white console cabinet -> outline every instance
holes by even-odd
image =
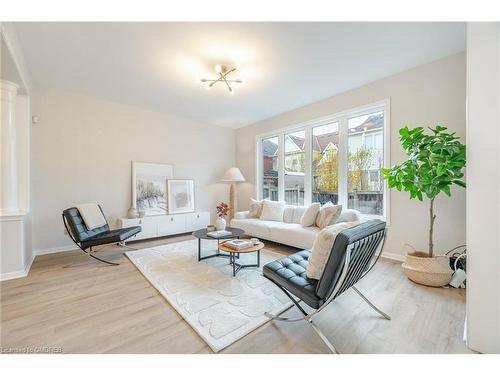
[[[142,231],[127,241],[153,238],[178,234],[186,233],[205,228],[210,224],[210,212],[196,212],[192,213],[169,215],[148,216],[143,218],[131,219],[124,218],[118,219],[118,224],[120,228],[124,228],[134,226],[142,226]]]

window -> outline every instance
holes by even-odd
[[[323,204],[329,201],[335,204],[338,204],[339,164],[339,122],[333,123],[315,127],[312,130],[312,195],[312,202],[319,202]]]
[[[271,138],[263,139],[261,144],[262,156],[262,164],[263,169],[262,178],[262,198],[278,201],[278,154],[279,146],[278,137],[273,137]]]
[[[292,133],[285,134],[284,139],[284,194],[286,204],[299,205],[304,205],[305,159],[305,131],[300,131]]]
[[[275,200],[284,200],[287,204],[302,205],[313,202],[341,204],[345,207],[359,210],[362,214],[386,217],[387,198],[386,189],[380,170],[386,163],[387,150],[385,149],[389,108],[389,101],[384,101],[376,104],[338,114],[263,136],[258,137],[259,147],[258,168],[259,180],[258,193],[259,197]]]
[[[381,111],[354,117],[348,119],[348,208],[354,208],[365,214],[378,215],[383,215],[383,180],[380,170],[384,164],[383,134],[384,130],[384,112]]]

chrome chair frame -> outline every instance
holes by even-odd
[[[357,280],[350,280],[349,277],[356,273],[354,272],[360,270],[355,267],[362,267],[363,262],[359,262],[354,265],[355,269],[351,268],[351,261],[353,257],[352,251],[357,243],[363,239],[357,241],[349,245],[346,250],[346,255],[342,272],[332,292],[325,302],[319,308],[308,314],[300,305],[301,300],[295,298],[283,287],[270,279],[268,279],[276,285],[284,292],[287,297],[291,299],[294,304],[279,314],[275,315],[266,312],[265,315],[272,320],[276,320],[288,322],[293,322],[304,321],[308,322],[334,355],[339,353],[337,349],[314,322],[313,318],[318,314],[326,307],[337,297],[345,291],[351,288],[374,310],[384,318],[391,321],[391,317],[376,306],[364,295],[354,285],[368,273],[375,265],[378,261],[383,251],[386,239],[387,228],[385,228],[381,245],[377,256],[375,258],[376,252],[376,248],[371,255],[369,251],[365,256],[371,256],[370,263],[367,268]],[[303,316],[298,318],[292,318],[282,317],[280,316],[294,306],[297,307]],[[366,261],[368,259],[361,259]]]
[[[108,241],[98,245],[92,246],[82,246],[83,242],[78,240],[77,235],[73,232],[72,228],[73,228],[72,224],[68,222],[68,218],[66,217],[65,213],[74,208],[70,208],[63,211],[62,216],[63,223],[67,233],[71,240],[77,245],[79,249],[92,258],[96,260],[111,266],[118,266],[119,263],[108,261],[94,255],[94,246],[108,246],[114,243],[121,247],[123,247],[132,250],[137,250],[126,245],[124,241],[132,236],[128,236],[120,241]],[[100,205],[98,205],[106,224],[99,228],[107,227],[105,228],[109,233],[109,224],[107,219]],[[88,251],[85,249],[89,249]]]

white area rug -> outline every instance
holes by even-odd
[[[216,257],[197,262],[197,240],[191,240],[140,250],[126,252],[127,256],[150,282],[206,342],[215,353],[230,345],[270,320],[263,313],[268,312],[278,314],[293,304],[279,288],[262,276],[262,269],[248,268],[240,270],[235,277],[232,277],[232,267],[228,265],[229,260],[225,257]],[[242,254],[239,264],[255,263],[256,253]],[[216,241],[202,241],[203,250],[202,257],[214,252],[204,247],[208,246],[215,247]],[[280,257],[277,253],[275,257],[261,251],[261,265]]]

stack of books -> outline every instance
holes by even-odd
[[[208,232],[207,235],[214,238],[218,238],[230,235],[232,234],[232,232],[224,230],[219,230],[221,231],[216,231]]]
[[[240,250],[248,248],[253,246],[252,242],[243,240],[235,239],[233,240],[231,240],[224,242],[224,245],[228,247],[236,250]]]

